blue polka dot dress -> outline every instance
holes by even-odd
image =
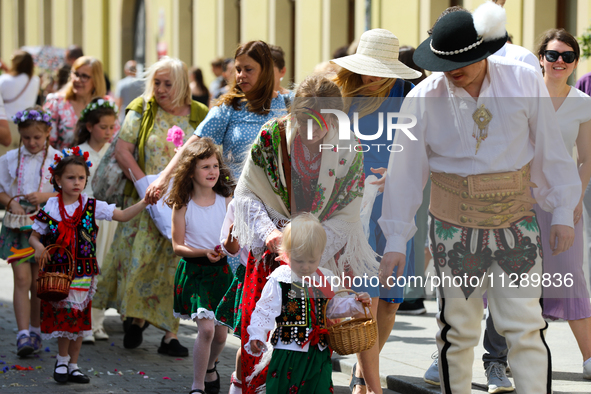
[[[212,108],[205,119],[199,125],[194,134],[200,137],[211,137],[215,143],[223,146],[223,157],[226,164],[231,169],[232,173],[237,181],[241,173],[243,165],[249,152],[250,147],[264,124],[271,119],[283,116],[287,113],[286,106],[289,96],[280,94],[278,97],[272,99],[270,112],[266,115],[262,115],[251,112],[246,109],[244,102],[239,110],[235,110],[230,106],[224,104]]]

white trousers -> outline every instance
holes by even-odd
[[[542,259],[539,252],[539,232],[535,219],[528,218],[518,223],[514,223],[510,229],[492,230],[480,230],[454,226],[440,221],[432,217],[430,231],[431,248],[438,275],[443,284],[440,288],[440,311],[437,316],[440,330],[437,335],[441,392],[445,394],[470,394],[474,356],[474,347],[479,343],[483,313],[482,295],[487,291],[489,309],[495,317],[495,326],[498,332],[506,338],[509,350],[508,359],[515,382],[516,392],[520,394],[551,394],[551,355],[544,337],[547,325],[542,316],[542,308],[540,302],[541,284],[536,285],[530,280],[514,280],[518,277],[529,279],[542,274]],[[456,278],[455,282],[447,279]]]

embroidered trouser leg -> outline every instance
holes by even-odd
[[[542,310],[540,305],[541,287],[534,279],[542,274],[542,264],[539,231],[535,217],[528,217],[506,229],[494,230],[481,230],[455,226],[433,218],[430,230],[431,247],[438,275],[442,283],[441,288],[440,311],[437,316],[440,329],[437,338],[440,357],[440,373],[442,394],[470,394],[475,347],[479,341],[483,311],[482,295],[487,289],[489,307],[495,319],[494,324],[498,332],[506,338],[509,349],[508,359],[513,371],[517,392],[523,394],[547,394],[551,392],[551,372],[550,352],[544,340],[544,331],[547,326],[542,317]]]

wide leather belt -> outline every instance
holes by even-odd
[[[537,186],[530,181],[530,165],[528,164],[520,170],[502,173],[472,175],[465,178],[455,174],[439,173],[431,173],[432,186],[429,211],[438,219],[452,224],[466,227],[483,229],[506,228],[516,221],[535,214],[531,210],[535,201],[531,196],[530,188]]]

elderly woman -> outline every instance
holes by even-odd
[[[18,112],[35,105],[39,89],[39,77],[33,75],[34,71],[34,62],[32,57],[28,52],[21,50],[16,50],[11,59],[11,67],[9,69],[0,62],[0,67],[6,73],[0,76],[0,94],[2,97],[7,117],[10,118]],[[15,140],[15,148],[19,138],[18,129],[14,123],[10,122],[9,124],[13,142]]]
[[[64,89],[56,93],[49,94],[44,105],[44,109],[50,111],[53,117],[53,125],[50,137],[50,142],[53,147],[59,150],[73,146],[75,138],[75,130],[78,119],[82,111],[90,102],[95,97],[106,97],[106,87],[102,64],[98,59],[88,56],[82,56],[74,62],[71,69],[70,80],[67,84]],[[115,133],[119,130],[118,124]]]
[[[169,240],[159,233],[148,212],[144,211],[133,220],[118,226],[112,247],[105,259],[98,285],[98,292],[93,303],[95,307],[102,308],[114,307],[129,320],[133,319],[124,336],[124,347],[130,349],[138,347],[142,342],[142,333],[148,322],[165,332],[157,352],[177,357],[188,356],[188,350],[180,344],[176,335],[179,322],[173,315],[173,288],[175,271],[178,262]],[[202,104],[191,100],[187,66],[181,60],[164,57],[149,68],[146,73],[146,86],[144,94],[130,103],[115,149],[115,158],[127,177],[130,171],[137,180],[147,175],[161,173],[175,154],[175,144],[166,140],[168,129],[175,125],[184,130],[186,136],[192,135],[209,110]],[[125,206],[130,206],[140,199],[129,181],[126,190]]]
[[[364,186],[363,153],[355,151],[351,145],[356,145],[356,139],[351,133],[350,140],[339,140],[336,116],[324,114],[318,117],[321,108],[343,109],[343,104],[338,86],[322,76],[311,76],[304,80],[297,89],[290,116],[270,121],[264,125],[252,148],[236,190],[234,234],[242,246],[250,250],[242,299],[242,344],[248,343],[248,328],[251,313],[269,274],[276,266],[274,258],[282,238],[282,229],[292,216],[300,212],[310,212],[321,221],[327,233],[328,243],[321,260],[321,265],[330,269],[337,275],[362,276],[366,273],[371,276],[377,273],[377,264],[374,253],[364,237],[360,217],[360,207]],[[243,351],[242,376],[250,382],[247,388],[243,387],[243,392],[251,393],[265,381],[265,372],[251,377],[257,360]],[[378,370],[367,374],[368,388],[381,393]],[[313,120],[310,140],[308,129],[311,118],[320,121]],[[378,357],[377,345],[372,356]]]

